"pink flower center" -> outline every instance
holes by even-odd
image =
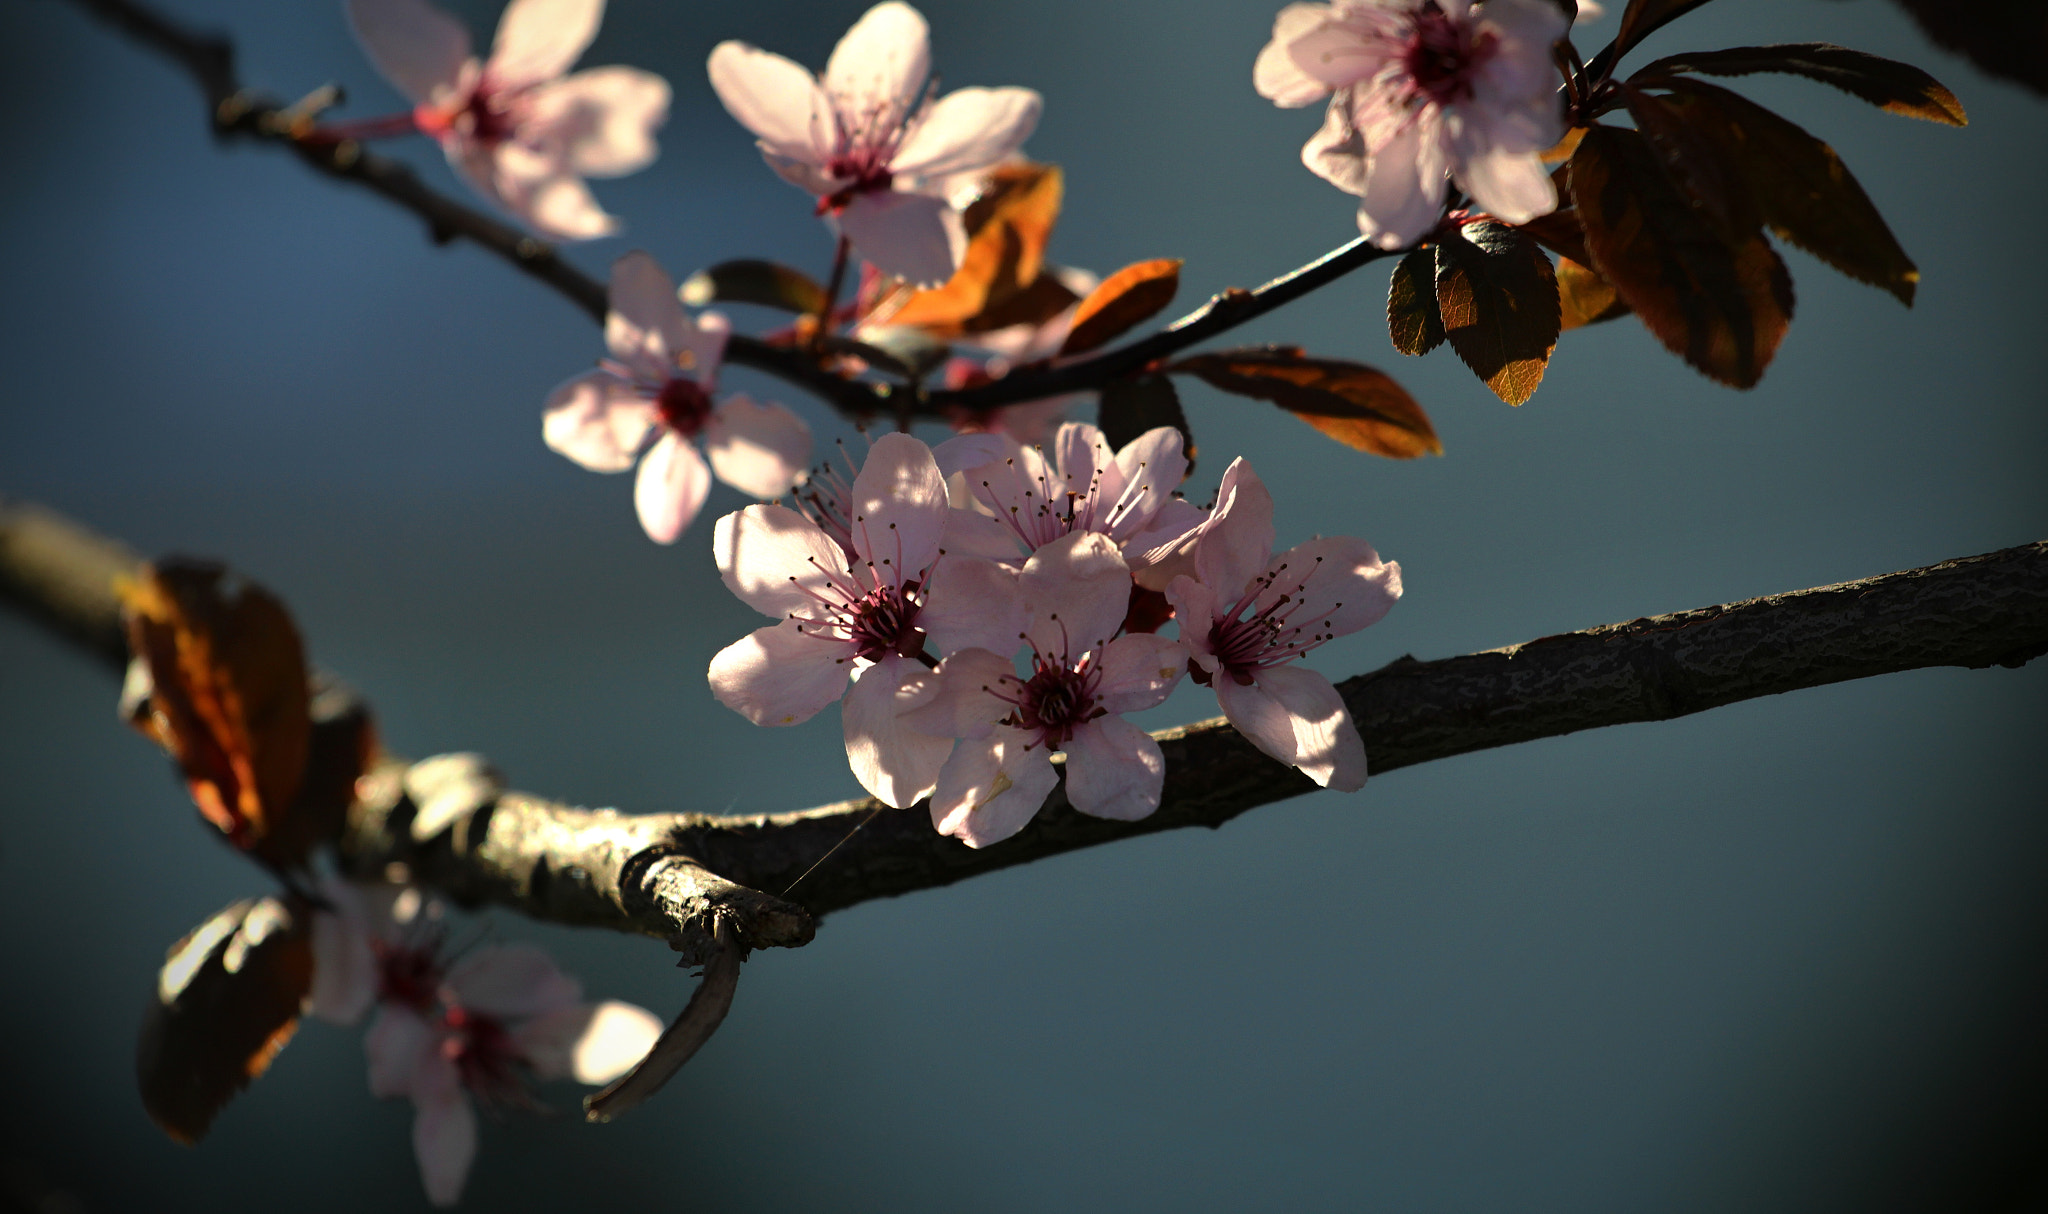
[[[905,137],[923,111],[919,108],[907,113],[892,99],[873,99],[860,104],[850,116],[846,111],[835,108],[836,137],[833,152],[823,166],[828,176],[844,184],[818,201],[817,213],[821,215],[841,211],[857,194],[886,192],[894,186],[894,173],[890,167]]]
[[[447,1033],[440,1044],[443,1055],[455,1065],[463,1086],[484,1102],[513,1106],[527,1106],[533,1104],[523,1070],[525,1061],[509,1031],[498,1018],[457,1006],[449,1008],[442,1021]]]
[[[847,630],[857,657],[875,662],[891,654],[914,658],[924,651],[925,634],[915,626],[921,604],[913,597],[919,584],[912,582],[899,587],[883,584],[848,605]]]
[[[439,957],[438,940],[418,945],[396,944],[374,939],[372,948],[378,967],[378,999],[423,1013],[433,1006],[445,972]]]
[[[1428,0],[1411,14],[1412,28],[1400,58],[1412,90],[1422,100],[1439,105],[1453,104],[1471,98],[1476,71],[1495,52],[1497,39],[1491,30],[1475,32],[1473,26],[1446,15],[1433,0]]]
[[[792,616],[800,633],[851,646],[853,652],[839,662],[863,659],[874,663],[891,654],[936,664],[924,654],[926,634],[916,625],[924,601],[922,591],[929,580],[930,567],[904,576],[901,536],[892,522],[887,530],[895,539],[896,555],[875,560],[856,560],[852,572],[842,572],[811,563],[827,576],[827,590],[806,592],[824,610],[814,617]],[[851,522],[870,552],[877,551],[870,538],[865,517],[857,516]]]
[[[1026,749],[1042,745],[1049,750],[1062,749],[1081,725],[1107,714],[1099,702],[1100,669],[1093,652],[1076,658],[1033,651],[1031,676],[1027,679],[1004,675],[999,688],[989,688],[990,693],[1015,707],[1000,723],[1032,735]]]
[[[422,132],[436,139],[454,131],[488,147],[504,142],[516,133],[525,107],[523,89],[503,90],[495,87],[488,76],[479,79],[459,106],[440,108],[424,105],[415,108],[415,121]]]
[[[685,438],[693,438],[700,432],[709,416],[712,408],[709,393],[697,380],[680,376],[670,376],[655,395],[655,403],[662,423]]]
[[[1313,565],[1291,579],[1285,563],[1255,579],[1238,601],[1213,622],[1208,642],[1224,673],[1241,685],[1253,684],[1257,670],[1286,663],[1334,638],[1325,615],[1343,606],[1340,602],[1312,609],[1308,584],[1324,558],[1317,556]],[[1278,593],[1249,617],[1239,618],[1264,595],[1277,589]],[[1293,622],[1296,615],[1306,616],[1306,623]]]

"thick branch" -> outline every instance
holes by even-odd
[[[512,793],[415,830],[417,807],[397,794],[403,771],[383,775],[353,812],[343,854],[361,868],[404,861],[417,878],[465,901],[495,901],[539,918],[675,937],[678,921],[715,927],[722,915],[759,923],[747,946],[800,943],[808,931],[757,890],[783,890],[802,877],[801,902],[813,915],[1139,834],[1188,826],[1216,826],[1256,806],[1313,790],[1309,780],[1265,757],[1219,719],[1160,733],[1168,772],[1160,811],[1134,824],[1076,814],[1059,791],[1021,835],[980,851],[936,835],[922,811],[884,812],[848,838],[876,807],[865,799],[780,815],[732,818],[700,814],[625,815],[567,807]],[[1750,698],[1928,666],[2017,666],[2048,651],[2048,541],[1900,573],[1547,637],[1507,648],[1429,662],[1405,658],[1339,686],[1363,734],[1374,773],[1485,749],[1602,726],[1667,719]],[[116,611],[109,581],[87,584],[51,572],[87,568],[119,547],[30,506],[0,507],[0,582],[11,602],[69,638],[101,636]],[[91,648],[119,670],[120,654],[97,642]],[[836,845],[833,861],[805,878],[809,866]]]

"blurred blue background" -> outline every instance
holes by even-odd
[[[1450,760],[1257,811],[1219,831],[1146,838],[832,916],[811,948],[754,957],[726,1028],[658,1101],[611,1127],[580,1124],[568,1086],[546,1093],[563,1116],[487,1123],[469,1209],[588,1205],[712,1211],[1205,1210],[1853,1211],[1987,1208],[2048,1199],[2032,1178],[2048,1138],[2048,829],[2040,776],[2048,662],[2018,671],[1928,670]],[[187,80],[57,0],[0,5],[0,217],[11,234],[0,301],[0,492],[43,500],[146,551],[219,555],[285,596],[319,661],[367,692],[396,751],[483,750],[523,789],[628,810],[778,811],[853,795],[832,713],[792,732],[762,733],[712,701],[701,674],[710,655],[759,621],[717,585],[704,522],[671,550],[638,534],[627,480],[584,473],[540,444],[541,398],[601,351],[577,310],[470,247],[432,248],[416,220],[268,150],[213,145]],[[1752,76],[1735,84],[1835,145],[1923,270],[1914,310],[1789,251],[1800,312],[1761,388],[1740,394],[1699,379],[1629,320],[1567,335],[1544,387],[1520,410],[1495,401],[1446,350],[1408,361],[1384,337],[1384,267],[1369,269],[1242,332],[1386,366],[1432,411],[1448,454],[1402,465],[1348,452],[1266,406],[1186,389],[1203,456],[1190,497],[1242,453],[1276,486],[1283,544],[1320,532],[1363,535],[1404,566],[1408,597],[1386,622],[1316,655],[1328,675],[1969,555],[2048,536],[2048,417],[2040,377],[2048,104],[1933,48],[1879,0],[1722,0],[1668,28],[1639,53],[1825,39],[1922,64],[1962,95],[1973,123],[1961,131],[1890,117],[1813,82]],[[263,878],[203,828],[157,752],[115,721],[113,683],[88,661],[10,615],[0,616],[0,923],[6,941],[3,1178],[42,1177],[94,1209],[419,1208],[406,1106],[368,1097],[358,1033],[310,1025],[196,1150],[173,1146],[146,1121],[133,1088],[133,1032],[166,945]],[[945,84],[1029,84],[1048,100],[1031,152],[1068,172],[1055,258],[1102,271],[1156,255],[1188,258],[1183,305],[1296,265],[1352,235],[1350,202],[1298,166],[1315,114],[1273,109],[1249,87],[1273,0],[1045,0],[1027,7],[927,1]],[[830,237],[713,100],[701,64],[718,39],[744,38],[819,66],[861,2],[617,0],[587,63],[630,62],[668,75],[677,95],[655,168],[596,188],[630,233],[573,252],[591,272],[642,246],[679,275],[730,256],[772,255],[822,272]],[[344,81],[353,118],[396,109],[329,2],[166,0],[176,14],[235,34],[247,83],[284,96]],[[674,1012],[690,989],[659,942],[542,927],[497,914],[496,936],[548,943],[593,991]],[[788,398],[828,438],[845,430],[814,403],[737,372],[727,382]],[[1213,715],[1213,698],[1188,687],[1152,723]],[[431,144],[394,149],[457,189]],[[485,40],[496,0],[454,5]],[[742,503],[721,486],[705,518]]]

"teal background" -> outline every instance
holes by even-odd
[[[1257,811],[1221,830],[1144,838],[834,915],[810,948],[754,957],[727,1026],[660,1100],[609,1128],[580,1124],[569,1085],[545,1093],[561,1116],[487,1123],[466,1206],[749,1211],[1303,1210],[1844,1211],[2041,1207],[2048,1084],[2048,833],[2040,775],[2048,664],[2015,671],[1922,671],[1446,761]],[[710,655],[759,621],[717,584],[703,522],[671,550],[638,534],[627,480],[584,473],[539,443],[541,399],[601,351],[581,313],[472,248],[429,246],[417,221],[268,150],[213,145],[187,81],[57,0],[0,5],[1,492],[43,500],[148,552],[219,555],[288,599],[317,659],[363,689],[398,752],[483,751],[530,791],[635,810],[777,811],[853,795],[832,713],[785,733],[760,732],[711,700],[701,674]],[[1383,268],[1368,269],[1241,331],[1387,367],[1431,410],[1448,454],[1402,465],[1350,453],[1267,407],[1189,387],[1202,499],[1232,455],[1246,455],[1276,489],[1282,540],[1356,533],[1404,565],[1408,596],[1385,622],[1314,656],[1328,675],[1976,554],[2048,535],[2041,353],[2048,104],[1927,45],[1896,7],[1873,0],[1721,0],[1676,24],[1637,54],[1821,38],[1916,62],[1951,84],[1972,113],[1966,131],[1890,117],[1813,82],[1752,76],[1733,84],[1834,144],[1892,223],[1925,279],[1912,311],[1790,250],[1799,314],[1761,388],[1740,394],[1699,379],[1629,320],[1567,335],[1544,387],[1520,410],[1498,403],[1447,351],[1405,360],[1386,344]],[[368,1097],[358,1033],[311,1024],[196,1150],[173,1146],[146,1121],[133,1090],[132,1034],[166,945],[265,879],[203,829],[157,752],[116,722],[111,680],[14,616],[0,616],[0,932],[9,969],[0,1006],[0,1187],[37,1175],[94,1210],[421,1207],[404,1106]],[[1055,258],[1101,271],[1151,256],[1188,258],[1182,305],[1293,267],[1352,235],[1350,203],[1297,164],[1316,115],[1272,108],[1248,84],[1275,5],[1241,0],[995,5],[927,2],[945,84],[1029,84],[1048,101],[1030,152],[1067,169]],[[573,252],[591,272],[642,246],[674,271],[764,253],[822,272],[830,237],[710,96],[702,59],[729,36],[820,66],[860,3],[619,0],[585,63],[633,62],[669,76],[677,99],[654,169],[595,187],[631,232]],[[342,80],[355,118],[395,109],[328,2],[169,0],[173,12],[235,33],[247,83],[286,96]],[[592,990],[673,1013],[690,988],[659,942],[541,927],[497,913],[495,938],[546,942]],[[727,384],[782,396],[829,438],[845,430],[813,402],[736,371]],[[1148,719],[1156,726],[1214,714],[1192,686]],[[392,148],[458,189],[428,143]],[[456,6],[485,39],[495,3]],[[742,504],[720,487],[706,517]]]

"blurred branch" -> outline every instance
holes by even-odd
[[[601,325],[607,312],[607,287],[562,258],[555,247],[497,218],[428,189],[407,164],[366,150],[358,140],[306,138],[312,129],[300,108],[241,88],[233,44],[228,38],[197,33],[132,0],[71,0],[75,4],[184,68],[205,95],[216,137],[246,139],[291,150],[305,165],[326,176],[365,187],[423,219],[435,243],[468,240],[556,291]],[[847,379],[822,367],[808,352],[737,333],[728,338],[725,361],[759,370],[809,391],[852,417],[944,416],[957,411],[981,412],[1009,404],[1093,389],[1249,321],[1380,258],[1392,255],[1359,238],[1254,290],[1227,289],[1165,329],[1127,345],[1060,367],[1022,370],[979,387],[931,392]]]
[[[684,945],[700,962],[715,955],[708,934],[724,923],[746,947],[799,944],[809,938],[810,921],[756,890],[786,889],[833,846],[841,850],[803,884],[802,907],[814,915],[1140,834],[1191,826],[1217,826],[1251,808],[1315,790],[1306,778],[1261,754],[1219,718],[1159,733],[1168,771],[1160,810],[1133,824],[1075,813],[1059,789],[1022,834],[978,851],[936,834],[921,811],[883,813],[848,838],[877,805],[862,799],[785,814],[735,818],[692,813],[639,815],[573,808],[515,792],[489,797],[418,830],[401,763],[367,778],[341,847],[345,862],[363,871],[403,862],[417,879],[465,902],[492,901],[544,920],[641,932],[676,940],[678,924],[694,924]],[[1604,726],[1669,719],[1742,700],[1882,674],[1933,666],[2018,666],[2048,651],[2048,540],[1880,577],[1619,623],[1429,663],[1406,658],[1338,685],[1364,737],[1374,774],[1474,751]],[[68,638],[80,639],[117,674],[125,657],[105,640],[118,611],[109,579],[133,559],[119,546],[34,506],[0,504],[0,586],[11,603]]]

